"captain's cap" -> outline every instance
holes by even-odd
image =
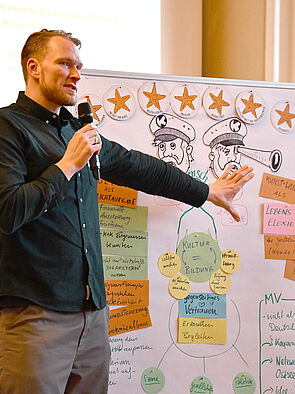
[[[170,141],[176,138],[180,138],[188,143],[195,139],[196,135],[195,130],[192,125],[185,121],[171,114],[164,113],[154,117],[150,123],[149,127],[151,131],[155,137],[154,142],[159,141]]]
[[[232,117],[219,122],[215,124],[208,129],[203,136],[203,141],[205,145],[209,145],[211,148],[217,144],[220,143],[226,146],[231,145],[244,145],[243,140],[247,133],[247,129],[245,124],[239,119],[235,117]]]

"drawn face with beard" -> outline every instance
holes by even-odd
[[[193,161],[192,152],[193,149],[192,146],[182,139],[174,136],[170,136],[169,140],[165,139],[165,141],[156,141],[155,144],[158,148],[158,158],[172,165],[177,167],[183,171],[187,173],[190,167],[190,162]]]
[[[217,178],[219,178],[228,166],[228,165],[232,165],[231,173],[241,167],[240,161],[241,159],[241,154],[237,150],[238,145],[226,145],[219,143],[212,147],[209,156],[210,161],[211,159],[211,169],[214,173]]]

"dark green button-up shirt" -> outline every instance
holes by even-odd
[[[102,308],[106,305],[101,251],[96,183],[88,164],[69,181],[55,163],[61,159],[74,132],[80,128],[79,122],[63,107],[57,116],[21,93],[16,103],[0,110],[0,296],[17,296],[51,309],[66,311],[79,311],[88,309],[87,286],[91,289],[91,303],[97,308]],[[102,178],[114,183],[131,187],[149,193],[179,200],[194,206],[199,206],[206,200],[208,193],[208,186],[193,179],[176,168],[155,158],[133,150],[129,151],[119,145],[102,137],[102,147],[100,157]]]

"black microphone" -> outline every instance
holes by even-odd
[[[91,107],[89,103],[87,102],[83,102],[79,104],[78,105],[78,113],[79,121],[82,127],[88,124],[93,122],[93,116]],[[95,179],[99,180],[100,178],[100,164],[98,154],[93,154],[89,161],[92,172]]]

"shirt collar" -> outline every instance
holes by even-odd
[[[59,115],[55,113],[50,111],[33,100],[24,94],[24,92],[19,92],[18,98],[16,104],[22,107],[27,113],[36,117],[47,124],[50,124],[56,127],[64,125],[68,123],[68,121],[72,120],[73,118],[72,114],[64,107],[61,107]]]

